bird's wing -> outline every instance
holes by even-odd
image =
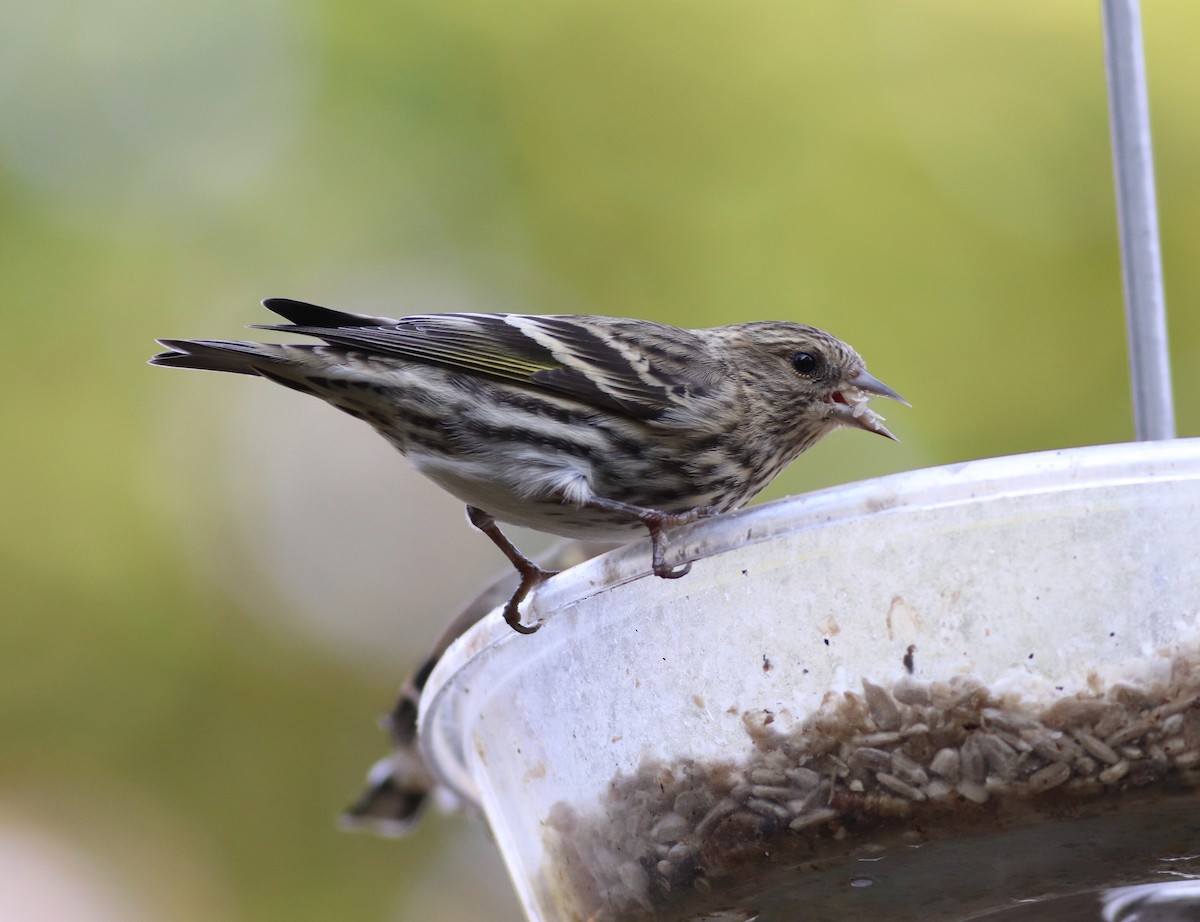
[[[374,354],[436,365],[568,397],[584,403],[640,419],[655,419],[686,397],[702,390],[712,374],[697,371],[693,357],[700,344],[680,343],[679,336],[690,337],[691,333],[644,321],[591,317],[496,314],[448,314],[416,315],[396,321],[330,311],[297,302],[269,300],[263,304],[298,323],[265,328],[314,336],[327,342]]]

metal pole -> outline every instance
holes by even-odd
[[[1152,153],[1139,0],[1102,0],[1105,54],[1115,172],[1122,269],[1131,370],[1135,433],[1138,440],[1168,439],[1176,436],[1174,419]]]

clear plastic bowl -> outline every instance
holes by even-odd
[[[775,502],[680,529],[672,535],[672,557],[697,561],[690,575],[674,581],[652,577],[646,541],[599,557],[550,580],[526,603],[526,620],[545,619],[538,634],[518,637],[494,611],[450,648],[427,683],[421,714],[422,749],[438,780],[485,813],[530,918],[575,920],[655,918],[789,919],[801,905],[806,919],[958,919],[1021,900],[1152,879],[1162,864],[1200,853],[1200,812],[1192,795],[1200,770],[1200,439],[1083,448],[976,461],[885,477]]]

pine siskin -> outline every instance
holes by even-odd
[[[398,320],[341,312],[287,299],[267,299],[263,304],[292,324],[255,327],[309,335],[324,341],[323,345],[284,345],[249,342],[166,340],[152,364],[258,375],[319,398],[372,425],[422,473],[466,503],[470,522],[490,537],[516,568],[522,580],[504,609],[507,623],[523,634],[537,629],[520,623],[519,604],[533,587],[553,574],[527,559],[500,531],[495,519],[573,538],[628,541],[643,527],[651,534],[653,573],[666,579],[684,576],[692,564],[672,568],[665,562],[666,529],[738,508],[764,488],[792,460],[838,426],[853,426],[894,438],[866,403],[873,394],[904,402],[898,394],[868,374],[854,349],[820,329],[789,322],[752,322],[692,331],[646,321],[597,316],[488,314],[415,315]]]

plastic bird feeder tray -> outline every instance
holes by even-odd
[[[542,586],[528,612],[547,621],[533,637],[517,636],[494,611],[449,649],[427,684],[420,727],[426,756],[443,783],[484,812],[532,919],[790,919],[800,906],[806,919],[956,919],[1023,899],[1153,879],[1200,842],[1200,599],[1200,439],[1093,447],[987,460],[894,475],[765,505],[678,531],[673,548],[699,561],[685,580],[650,577],[645,542],[593,559]],[[1173,872],[1200,870],[1178,860]]]

